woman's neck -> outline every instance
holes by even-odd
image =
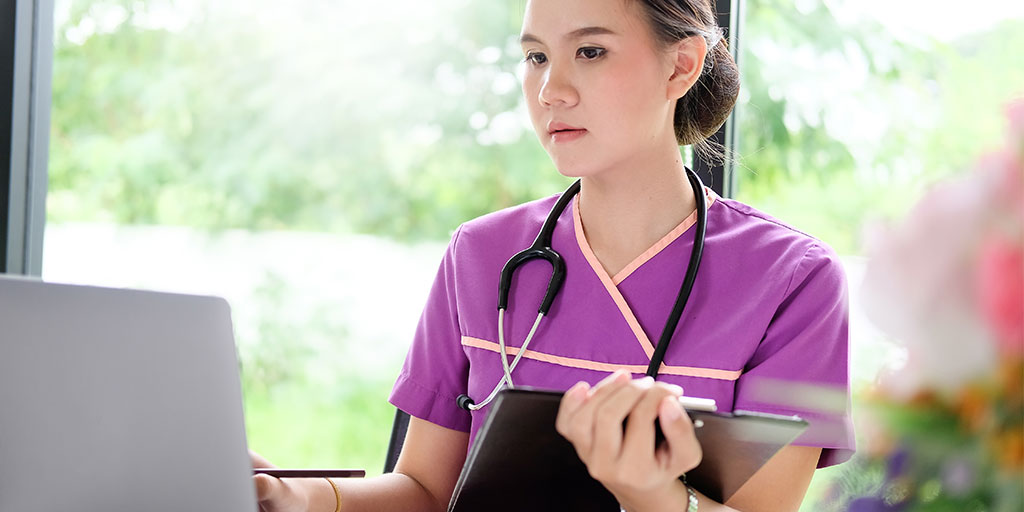
[[[580,214],[587,240],[595,255],[609,275],[613,276],[666,235],[694,211],[696,204],[678,149],[644,159],[640,159],[596,175],[583,178],[579,201]]]

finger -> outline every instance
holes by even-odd
[[[264,474],[257,474],[253,476],[253,481],[256,489],[257,499],[259,503],[274,501],[280,494],[283,489],[283,484],[278,478]]]
[[[622,463],[636,467],[650,467],[659,466],[655,451],[655,433],[654,420],[659,417],[659,406],[666,397],[675,398],[675,390],[668,385],[660,384],[650,387],[629,414],[623,438],[622,455]]]
[[[611,394],[595,407],[594,441],[591,452],[591,460],[612,463],[617,462],[621,455],[623,439],[623,422],[646,393],[654,384],[653,378],[648,377],[632,381]]]
[[[607,392],[623,384],[628,383],[631,379],[630,373],[624,370],[616,370],[597,383],[588,393],[588,397]]]
[[[630,380],[629,374],[623,371],[617,371],[588,390],[582,405],[576,409],[574,413],[565,415],[565,436],[575,447],[578,455],[585,460],[591,450],[593,444],[594,428],[594,415],[597,407],[610,395],[619,389],[629,384]]]
[[[665,397],[659,406],[659,418],[662,430],[665,436],[665,442],[658,450],[658,457],[664,468],[676,475],[680,475],[693,469],[699,464],[702,458],[702,450],[697,440],[692,422],[681,405],[675,397]]]
[[[275,466],[266,459],[251,449],[248,449],[251,463],[253,468],[274,468]]]
[[[678,385],[669,383],[661,382],[657,382],[656,386],[665,390],[669,393],[677,397],[683,396],[684,392],[684,388]]]
[[[588,383],[584,381],[580,381],[567,390],[560,402],[559,409],[556,418],[556,429],[561,435],[567,436],[570,419],[583,404],[586,399],[590,387]]]

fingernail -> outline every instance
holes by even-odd
[[[655,381],[653,377],[649,376],[644,376],[646,377],[641,378],[638,383],[643,387],[647,388],[653,386]]]
[[[579,381],[566,392],[566,399],[573,403],[582,401],[586,395],[587,390],[589,387],[587,383],[583,381]]]
[[[684,392],[683,388],[680,386],[673,384],[668,384],[670,391],[678,396],[682,396]]]
[[[662,402],[659,412],[659,415],[662,422],[675,422],[681,418],[681,408],[673,397],[667,397]]]

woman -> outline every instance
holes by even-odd
[[[705,139],[722,124],[735,102],[739,78],[707,0],[532,0],[527,3],[521,38],[526,67],[523,88],[534,129],[561,174],[582,178],[581,192],[556,223],[552,245],[566,259],[567,275],[564,287],[515,372],[515,383],[566,390],[555,426],[574,446],[590,472],[630,511],[692,510],[691,495],[700,511],[727,510],[758,511],[797,510],[815,468],[846,460],[852,448],[847,409],[846,303],[843,276],[832,252],[825,245],[742,204],[707,193],[708,223],[703,263],[688,304],[656,382],[642,376],[683,277],[693,238],[696,198],[687,180],[678,146],[692,143],[707,151]],[[395,473],[363,481],[283,480],[261,475],[255,477],[263,510],[445,510],[473,436],[481,424],[487,409],[468,413],[455,405],[462,393],[481,401],[501,378],[493,297],[501,267],[510,256],[531,244],[555,199],[549,198],[491,214],[462,225],[453,237],[390,401],[413,416]],[[688,417],[675,399],[684,391],[691,396],[714,398],[720,407],[800,414],[812,421],[808,433],[774,457],[724,506],[685,486],[678,478],[701,462],[701,451]],[[517,272],[503,327],[510,347],[518,347],[531,328],[551,270],[545,262],[529,262]],[[839,403],[831,416],[768,400],[760,384],[782,381],[839,389]],[[654,450],[654,419],[659,419],[667,441]],[[268,463],[254,454],[256,466]]]

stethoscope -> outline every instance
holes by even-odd
[[[514,389],[512,374],[534,336],[541,321],[547,314],[565,279],[566,267],[561,255],[551,248],[553,230],[558,219],[572,198],[580,191],[581,183],[577,179],[558,199],[545,220],[537,237],[530,247],[512,256],[503,267],[499,282],[498,313],[498,334],[499,348],[504,375],[485,400],[477,404],[465,393],[456,398],[457,406],[468,411],[479,410],[492,401],[503,387]],[[507,307],[512,278],[516,269],[531,259],[544,259],[552,265],[552,274],[537,317],[513,361],[509,364],[504,336],[504,315]],[[690,168],[685,169],[697,203],[697,217],[695,237],[686,273],[675,303],[653,353],[646,375],[656,378],[670,341],[690,295],[701,260],[706,230],[706,219],[707,209],[703,184],[697,175]]]

